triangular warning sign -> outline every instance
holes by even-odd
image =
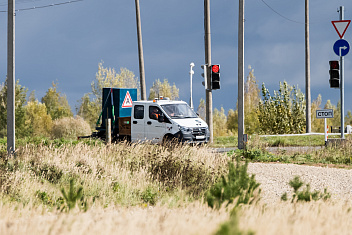
[[[126,95],[122,104],[122,108],[131,108],[132,106],[132,101],[129,91],[127,91]]]
[[[343,20],[339,21],[331,21],[340,38],[342,39],[351,21],[352,20]]]

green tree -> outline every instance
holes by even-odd
[[[237,109],[235,110],[231,109],[228,111],[227,120],[227,128],[230,132],[234,134],[238,133],[238,113]]]
[[[311,115],[312,131],[315,132],[324,132],[324,119],[320,119],[316,118],[316,111],[321,108],[319,107],[321,106],[322,98],[320,94],[319,94],[316,100],[313,101],[311,105]]]
[[[350,110],[346,113],[348,114],[345,116],[345,124],[348,125],[352,125],[352,114]]]
[[[28,129],[29,135],[32,136],[50,136],[51,131],[52,127],[52,119],[46,108],[46,105],[41,103],[37,100],[33,101],[28,101],[25,107],[26,113],[26,118],[25,123]]]
[[[257,112],[260,125],[260,133],[267,134],[278,134],[301,133],[305,132],[305,101],[303,93],[298,89],[294,86],[290,86],[287,82],[281,83],[280,81],[280,87],[279,91],[274,91],[274,96],[271,96],[268,90],[263,83],[262,90],[263,100],[260,101]]]
[[[179,90],[174,83],[171,87],[167,79],[164,79],[163,83],[162,81],[161,83],[160,79],[158,79],[154,81],[153,85],[150,90],[149,98],[147,99],[152,100],[155,98],[159,98],[161,96],[170,98],[171,100],[175,100],[179,98]]]
[[[227,135],[227,127],[226,122],[227,124],[227,118],[223,107],[221,107],[220,111],[215,108],[213,114],[213,128],[214,136],[223,136]]]
[[[205,100],[202,98],[201,97],[199,105],[197,109],[197,112],[199,116],[202,120],[206,121],[206,109]]]
[[[28,135],[28,129],[25,124],[25,110],[24,105],[26,101],[26,98],[28,89],[20,85],[18,80],[17,79],[15,86],[15,135],[20,138]],[[1,85],[0,96],[0,138],[6,137],[7,133],[7,93],[8,89],[7,82],[7,77],[5,83],[5,84]]]
[[[56,85],[53,81],[52,86],[54,87],[49,88],[44,97],[42,97],[41,102],[44,103],[47,109],[48,114],[50,114],[51,118],[54,120],[64,117],[72,117],[73,115],[70,105],[68,103],[66,96],[61,94],[57,89],[57,82]]]
[[[244,110],[245,114],[245,130],[247,134],[249,134],[258,133],[259,129],[259,122],[257,113],[257,109],[260,101],[260,90],[257,83],[256,78],[254,75],[254,69],[252,69],[250,65],[249,67],[250,71],[245,84]]]
[[[340,102],[339,100],[337,106],[333,105],[330,100],[327,100],[326,105],[325,103],[324,109],[333,109],[334,117],[335,118],[329,118],[327,121],[328,125],[331,126],[337,127],[341,126],[341,107]]]
[[[140,85],[138,80],[135,76],[133,72],[125,68],[121,68],[119,73],[116,72],[114,68],[104,68],[102,62],[98,64],[98,71],[96,74],[95,80],[91,82],[91,87],[92,91],[84,95],[79,102],[78,106],[76,109],[77,113],[88,122],[93,130],[95,127],[95,125],[101,111],[102,101],[102,90],[104,87],[125,88],[137,88],[137,96],[140,97]]]
[[[254,75],[254,70],[250,65],[248,70],[250,70],[245,83],[244,98],[244,116],[245,132],[249,134],[257,133],[259,130],[259,122],[257,113],[257,109],[259,104],[260,98],[260,90],[257,83],[256,78]],[[227,128],[233,133],[237,133],[238,125],[238,109],[234,110],[230,109],[228,113],[227,120]],[[238,107],[238,102],[235,106]]]

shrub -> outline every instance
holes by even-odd
[[[204,166],[204,164],[195,161],[191,159],[184,158],[180,158],[178,154],[174,154],[171,152],[165,156],[160,156],[154,155],[149,157],[150,165],[148,170],[151,174],[152,179],[163,183],[168,189],[172,190],[178,187],[185,189],[191,194],[196,195],[203,194],[204,190],[208,188],[213,179],[212,174],[212,169]],[[141,162],[142,166],[144,164],[142,160]]]
[[[63,205],[64,201],[65,200],[61,197],[57,198],[56,200],[49,194],[45,191],[37,190],[35,194],[35,195],[44,205],[48,205],[48,206],[52,207],[56,206],[58,209]]]
[[[84,121],[81,117],[77,116],[75,118],[71,117],[66,117],[59,119],[58,119],[53,122],[52,135],[53,138],[69,138],[74,139],[78,137],[76,136],[82,136],[91,134],[91,129],[88,123]]]
[[[328,193],[326,188],[325,188],[323,193],[320,193],[322,192],[316,190],[313,192],[310,191],[310,185],[306,183],[306,188],[300,191],[299,190],[304,184],[304,182],[298,177],[300,176],[295,176],[289,183],[289,184],[293,189],[294,191],[291,202],[302,201],[308,202],[312,200],[316,201],[320,199],[326,200],[330,198],[331,197],[330,193]],[[286,201],[288,200],[287,193],[286,191],[281,197],[282,201]]]
[[[37,176],[41,176],[43,178],[47,180],[51,183],[55,184],[59,182],[59,181],[63,175],[63,171],[56,166],[45,163],[41,164],[42,163],[38,163],[34,160],[32,160],[30,161],[31,169]]]
[[[247,172],[248,165],[248,161],[245,162],[245,164],[240,164],[239,156],[236,159],[236,167],[232,161],[228,163],[229,172],[226,178],[223,174],[219,181],[213,185],[210,189],[206,194],[206,199],[209,206],[213,208],[220,208],[223,203],[227,201],[227,205],[233,202],[237,198],[236,206],[240,204],[250,204],[255,201],[260,193],[260,188],[258,191],[258,195],[255,195],[255,192],[258,188],[260,184],[255,181],[255,175],[249,176]]]

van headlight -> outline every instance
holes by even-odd
[[[192,129],[188,127],[179,126],[180,131],[183,133],[192,133]]]

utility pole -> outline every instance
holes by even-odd
[[[345,139],[344,130],[344,56],[341,56],[340,54],[340,72],[341,70],[340,77],[340,90],[341,108],[341,139]],[[344,20],[344,6],[340,6],[339,12],[340,14],[340,21]]]
[[[212,143],[213,141],[213,124],[212,105],[213,107],[212,100],[211,79],[211,43],[210,22],[210,0],[204,0],[204,19],[205,41],[205,65],[203,66],[207,66],[207,79],[206,100],[206,121],[208,125],[210,134],[210,138],[209,142]]]
[[[142,43],[142,35],[141,26],[140,13],[139,0],[135,0],[136,15],[137,31],[138,43],[139,63],[140,80],[141,94],[141,100],[147,100],[146,95],[145,75],[144,66],[143,46]]]
[[[244,0],[239,0],[239,15],[238,36],[238,148],[243,150],[244,146]]]
[[[7,148],[8,156],[14,156],[15,148],[15,0],[8,0],[8,40],[7,63],[7,120]]]
[[[306,133],[311,133],[311,100],[310,79],[310,54],[309,33],[309,0],[305,0],[305,67],[306,85],[305,89],[306,101]]]

